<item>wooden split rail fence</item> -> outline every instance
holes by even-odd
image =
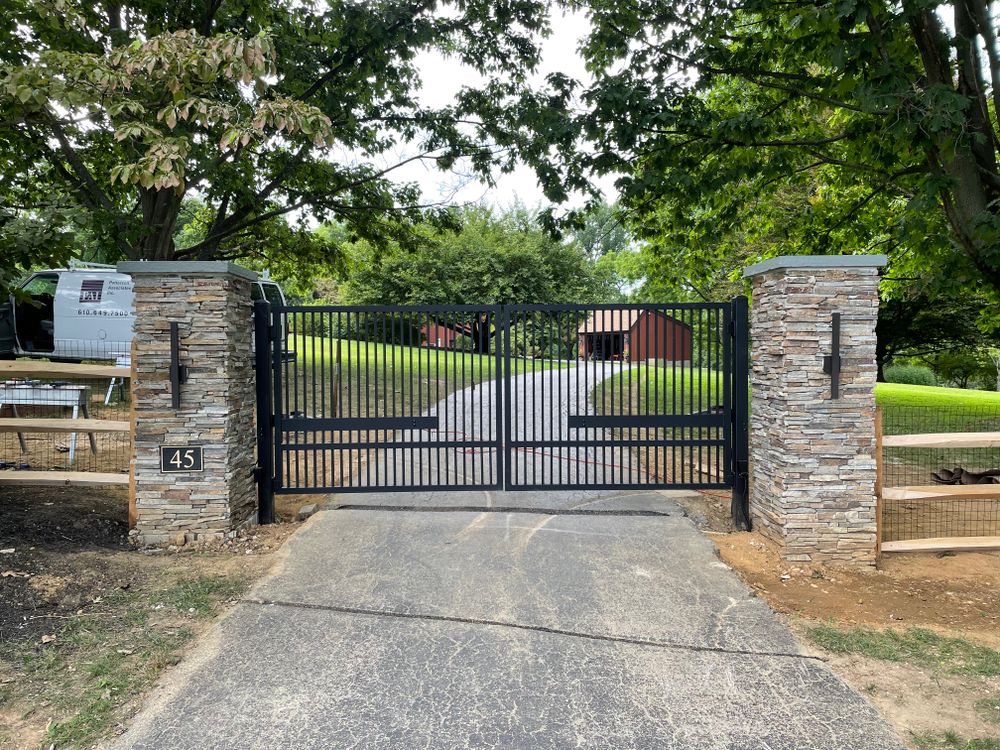
[[[111,365],[74,364],[39,361],[0,361],[0,383],[14,379],[39,380],[69,380],[108,379],[108,381],[128,382],[131,377],[131,368]],[[131,421],[122,420],[94,419],[87,416],[83,418],[47,418],[12,416],[4,417],[0,413],[0,433],[16,433],[20,436],[32,433],[88,434],[94,447],[94,433],[127,433],[131,431]],[[0,474],[0,486],[30,486],[34,485],[75,486],[129,485],[129,475],[124,473],[75,471],[2,470]],[[25,444],[21,438],[22,451]]]
[[[879,408],[876,417],[876,459],[877,471],[876,486],[879,551],[884,552],[946,551],[980,551],[1000,549],[1000,536],[940,536],[924,538],[883,540],[885,505],[887,501],[904,501],[918,508],[948,501],[971,501],[994,500],[1000,503],[1000,484],[979,484],[961,485],[939,484],[884,487],[884,448],[933,449],[944,450],[1000,447],[1000,432],[967,432],[882,435],[882,414]]]

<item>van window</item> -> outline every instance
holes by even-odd
[[[58,274],[39,274],[28,281],[22,290],[33,297],[46,295],[50,297],[55,297],[58,281]]]
[[[282,306],[284,303],[279,288],[276,284],[262,284],[263,291],[268,301],[272,307]]]
[[[263,300],[264,296],[263,292],[259,283],[254,283],[251,288],[251,298],[254,302]]]

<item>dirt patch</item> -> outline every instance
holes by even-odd
[[[725,492],[701,491],[670,497],[682,507],[685,513],[695,524],[699,529],[706,533],[724,535],[732,533],[734,529],[731,514],[731,495]]]
[[[897,664],[856,656],[828,656],[831,668],[857,689],[882,712],[899,731],[904,738],[910,742],[922,735],[956,731],[967,737],[993,737],[1000,734],[1000,727],[984,718],[983,713],[976,705],[984,694],[990,695],[1000,691],[1000,680],[945,676],[903,664]]]
[[[775,548],[759,534],[742,532],[725,535],[712,535],[723,560],[734,568],[780,612],[811,620],[832,620],[850,625],[861,624],[882,627],[895,625],[929,627],[944,632],[953,632],[994,647],[1000,647],[1000,553],[922,554],[885,555],[878,570],[863,572],[844,569],[802,566],[781,560]]]
[[[88,747],[123,723],[140,706],[142,694],[164,670],[176,663],[192,640],[274,563],[276,551],[298,525],[291,522],[258,528],[218,549],[133,550],[127,538],[127,494],[123,489],[61,488],[0,488],[0,748]],[[279,517],[291,519],[304,498],[284,502]]]

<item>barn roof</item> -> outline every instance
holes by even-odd
[[[665,317],[670,317],[657,310],[619,309],[605,309],[595,311],[579,326],[578,333],[616,333],[629,331],[641,317],[649,313]]]
[[[628,332],[639,320],[643,315],[651,314],[659,316],[685,328],[690,328],[690,325],[660,310],[638,309],[605,309],[592,312],[588,318],[578,327],[578,334],[617,333]]]

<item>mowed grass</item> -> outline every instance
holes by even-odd
[[[994,408],[1000,411],[1000,392],[984,391],[954,388],[924,386],[890,383],[877,383],[876,388],[876,400],[879,406],[911,406],[972,409],[981,408]]]
[[[595,404],[609,403],[610,393],[615,394],[615,404],[620,393],[627,397],[631,391],[633,413],[677,414],[694,412],[722,404],[724,384],[721,371],[677,365],[655,366],[642,363],[601,382],[595,390]],[[914,428],[925,427],[921,422],[932,422],[940,431],[961,429],[971,419],[1000,418],[1000,392],[985,391],[888,383],[877,383],[876,388],[876,403],[887,412],[910,412]],[[908,433],[919,429],[907,429]]]
[[[640,414],[677,415],[703,412],[724,404],[724,374],[718,371],[681,365],[653,365],[649,363],[642,363],[602,381],[594,390],[593,403],[600,414]]]
[[[888,383],[879,383],[876,387],[876,403],[882,408],[884,434],[911,434],[915,433],[1000,431],[1000,393],[953,388],[935,387]]]
[[[282,373],[289,411],[299,411],[312,415],[320,413],[357,417],[419,414],[455,391],[496,380],[503,367],[502,358],[498,366],[496,353],[484,354],[446,349],[386,344],[377,342],[298,335],[288,337],[288,347],[296,356],[284,366]],[[510,362],[511,373],[515,375],[573,366],[574,362],[546,359],[512,358]]]
[[[408,346],[375,342],[307,336],[289,336],[289,349],[296,353],[296,365],[304,369],[330,370],[337,363],[338,349],[342,371],[349,369],[372,373],[383,370],[396,373],[397,380],[412,375],[430,379],[457,381],[465,380],[478,382],[494,379],[497,365],[496,353],[484,354],[440,348]],[[511,357],[511,371],[515,374],[571,366],[575,363],[548,359],[525,359]]]
[[[809,627],[806,632],[808,638],[824,650],[840,655],[855,654],[882,661],[904,663],[947,675],[962,675],[991,678],[1000,676],[1000,651],[959,638],[947,637],[929,630],[918,628],[877,630],[865,627],[842,628],[827,624]]]

